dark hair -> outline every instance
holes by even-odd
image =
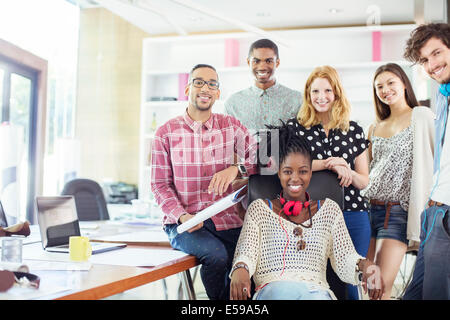
[[[403,83],[405,87],[405,98],[408,105],[411,109],[419,105],[415,95],[410,81],[403,69],[397,64],[393,63],[389,63],[379,67],[376,71],[373,80],[373,85],[377,77],[384,72],[390,72],[396,75]],[[383,120],[389,117],[391,113],[390,108],[387,104],[383,103],[378,97],[376,93],[376,89],[374,84],[373,86],[373,94],[374,98],[375,110],[378,120]]]
[[[278,155],[278,165],[282,163],[290,153],[300,153],[308,158],[311,166],[313,158],[310,144],[306,139],[298,134],[294,125],[288,124],[280,120],[283,124],[279,126],[267,125],[266,126],[268,130],[259,131],[257,135],[260,137],[258,157],[258,164],[264,167],[260,160],[261,150],[267,150],[267,156],[274,156],[272,152],[273,149],[278,147],[279,154]],[[274,133],[274,129],[278,136],[278,139],[271,140]],[[279,145],[272,145],[272,143],[277,144]]]
[[[416,63],[420,61],[420,51],[427,41],[433,37],[439,39],[450,49],[450,28],[449,24],[445,23],[431,23],[429,24],[423,24],[418,27],[411,32],[410,37],[407,41],[405,50],[404,54],[404,58],[412,62]]]
[[[216,70],[213,66],[206,64],[198,64],[194,66],[191,70],[189,74],[189,79],[188,81],[189,83],[192,77],[193,72],[197,69],[202,68],[209,68],[215,71],[217,75],[217,81],[218,79],[218,74]]]
[[[278,60],[279,58],[279,53],[277,45],[272,41],[268,39],[261,39],[252,43],[249,49],[248,56],[249,59],[252,54],[254,49],[265,48],[269,48],[273,50]]]

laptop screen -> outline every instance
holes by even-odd
[[[36,197],[36,205],[40,232],[41,234],[42,244],[44,248],[68,244],[70,236],[80,236],[80,231],[74,196],[64,196],[44,197],[40,197]]]

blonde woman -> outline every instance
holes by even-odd
[[[306,82],[304,94],[304,101],[296,119],[290,119],[287,123],[295,126],[299,135],[306,137],[311,145],[313,157],[312,171],[329,170],[336,172],[340,183],[344,188],[344,219],[351,238],[358,254],[365,256],[368,250],[370,239],[370,225],[368,215],[368,205],[359,193],[367,186],[369,172],[367,150],[369,144],[365,137],[363,130],[356,122],[350,120],[350,105],[346,97],[340,80],[337,71],[329,66],[322,66],[314,69]],[[338,299],[349,299],[354,300],[358,299],[358,292],[356,286],[344,285],[331,270],[331,268],[327,268],[328,280]]]
[[[417,107],[418,103],[407,75],[399,65],[390,63],[379,67],[374,74],[373,89],[377,121],[369,129],[369,137],[371,144],[369,149],[370,165],[370,183],[363,192],[364,196],[370,199],[370,217],[372,233],[370,247],[368,255],[380,268],[385,284],[386,292],[382,299],[390,299],[393,285],[401,263],[408,246],[415,246],[420,240],[420,214],[424,209],[431,186],[433,171],[433,125],[434,113],[427,107]]]

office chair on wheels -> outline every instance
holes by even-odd
[[[97,182],[89,179],[74,179],[68,182],[67,182],[61,194],[64,195],[74,195],[79,221],[110,220],[103,191]]]

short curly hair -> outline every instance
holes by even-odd
[[[407,41],[405,50],[404,54],[404,58],[414,63],[418,63],[420,60],[420,51],[429,39],[434,38],[440,39],[449,49],[450,47],[450,28],[449,24],[445,23],[431,23],[429,24],[423,24],[418,27],[411,32],[410,37]]]

